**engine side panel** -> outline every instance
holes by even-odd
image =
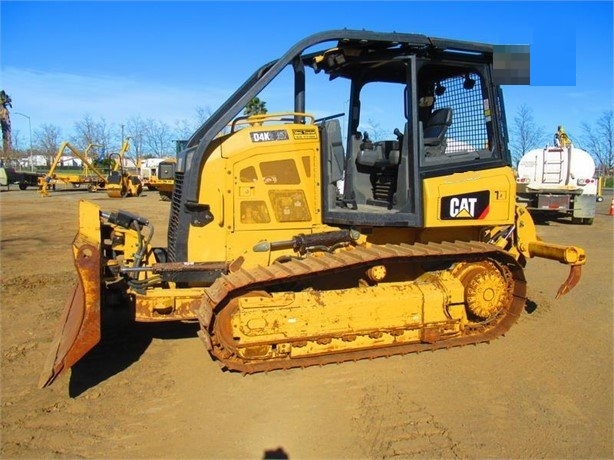
[[[485,170],[472,171],[425,179],[423,185],[425,228],[478,226],[491,225],[504,225],[513,223],[515,203],[515,180],[511,168],[503,167]]]

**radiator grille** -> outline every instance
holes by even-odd
[[[183,173],[177,171],[175,174],[174,190],[173,194],[169,221],[168,234],[168,259],[172,262],[176,262],[176,252],[177,238],[180,216],[181,203],[183,180]]]

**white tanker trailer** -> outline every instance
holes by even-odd
[[[517,200],[522,203],[526,203],[530,212],[537,213],[565,214],[571,216],[572,222],[591,225],[595,215],[598,187],[598,179],[594,179],[595,169],[595,162],[589,153],[569,144],[561,147],[555,146],[532,150],[523,155],[518,165],[517,178]]]

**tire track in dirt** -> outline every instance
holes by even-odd
[[[446,427],[437,421],[433,415],[422,405],[414,401],[407,395],[399,391],[388,383],[384,383],[365,387],[361,405],[361,415],[357,421],[360,430],[364,433],[365,449],[369,454],[369,458],[455,458],[464,457],[459,443],[454,440]]]
[[[553,298],[569,269],[537,258],[527,263],[528,294],[535,311],[524,313],[505,339],[489,345],[425,354],[246,377],[222,372],[209,358],[199,340],[167,326],[127,325],[114,329],[107,344],[86,359],[84,365],[43,391],[35,386],[68,294],[75,282],[70,245],[76,229],[77,194],[57,194],[45,202],[34,192],[0,193],[2,236],[0,311],[2,331],[1,433],[0,458],[262,458],[263,450],[281,446],[294,458],[612,458],[612,446],[612,217],[608,215],[611,193],[591,229],[559,223],[539,228],[546,241],[584,246],[589,259],[578,287],[557,302]],[[102,195],[88,196],[108,210],[121,206],[155,221],[157,244],[163,245],[168,206],[150,193],[148,198],[115,202]],[[40,218],[41,203],[63,209],[56,226],[22,224]],[[76,382],[84,388],[76,397],[69,394]],[[129,355],[134,357],[122,368],[112,366]],[[98,378],[104,365],[114,370]],[[22,245],[26,231],[33,244]]]

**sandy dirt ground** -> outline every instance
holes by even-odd
[[[156,192],[146,192],[140,198],[110,199],[103,193],[59,191],[44,199],[34,190],[0,192],[1,246],[1,458],[279,458],[285,455],[291,458],[613,458],[613,217],[608,215],[611,191],[599,205],[594,226],[576,226],[560,220],[537,226],[542,239],[585,247],[589,260],[577,289],[555,302],[554,296],[569,270],[557,262],[530,259],[527,271],[529,301],[522,317],[506,336],[489,344],[368,361],[247,376],[222,371],[209,356],[196,334],[196,325],[121,325],[67,374],[58,379],[50,389],[37,389],[38,377],[66,299],[75,280],[70,246],[77,227],[77,200],[85,199],[97,202],[106,210],[126,209],[150,218],[157,228],[153,243],[164,246],[169,203],[161,201]]]

